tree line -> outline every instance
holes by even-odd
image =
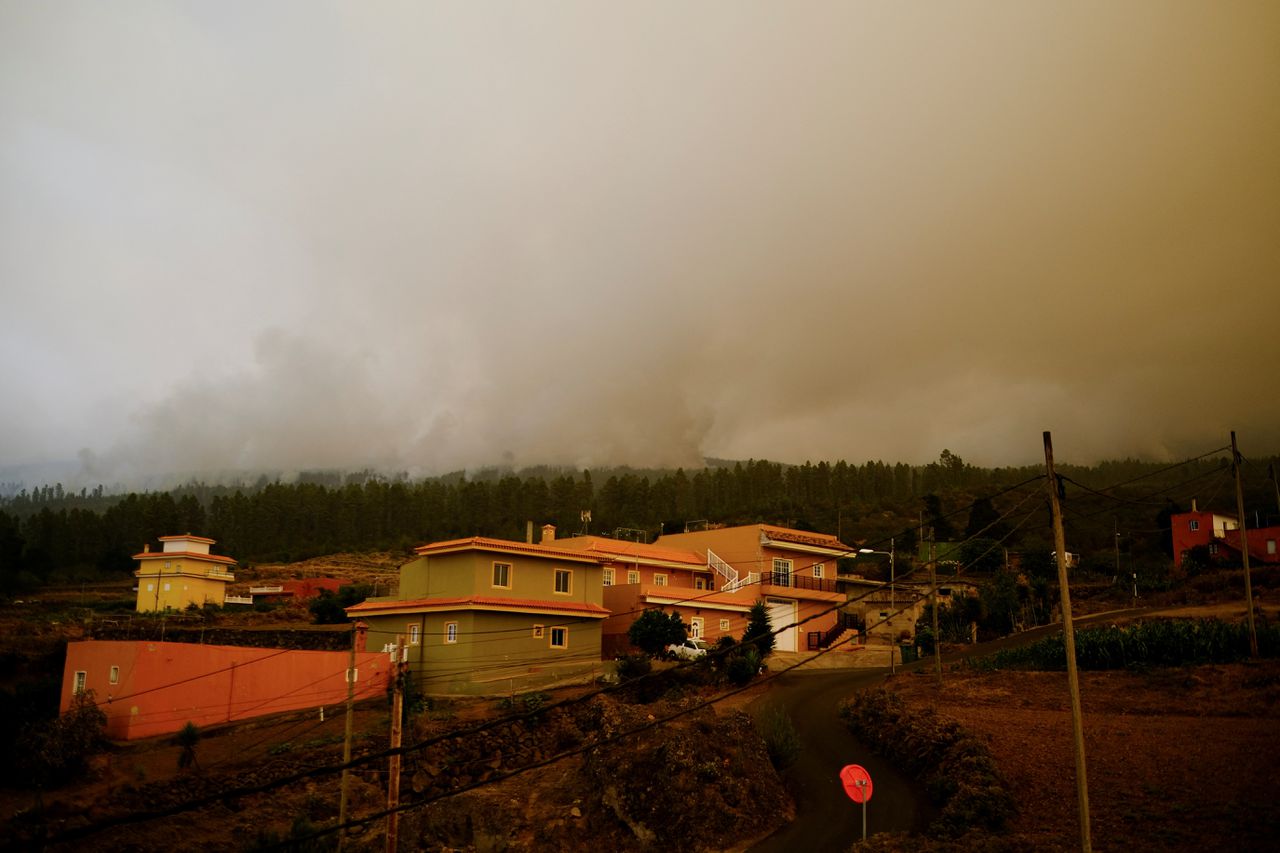
[[[287,561],[346,551],[405,551],[425,542],[476,535],[524,539],[527,522],[556,524],[562,536],[584,532],[652,539],[661,532],[679,532],[688,522],[743,523],[767,522],[836,534],[849,544],[869,542],[882,549],[892,536],[902,560],[909,561],[920,529],[940,540],[974,534],[1043,482],[991,500],[985,497],[1041,474],[1039,467],[980,468],[945,449],[937,461],[924,465],[824,462],[789,465],[769,461],[715,462],[700,470],[566,469],[488,470],[415,480],[369,473],[306,472],[291,482],[262,478],[253,484],[221,485],[194,483],[166,491],[121,494],[42,487],[0,500],[0,587],[10,591],[48,582],[77,582],[132,572],[132,555],[162,535],[193,533],[218,540],[215,550],[245,563]],[[1129,460],[1088,467],[1060,466],[1060,472],[1092,490],[1140,476],[1144,481],[1102,496],[1083,491],[1067,504],[1077,515],[1068,518],[1070,550],[1111,557],[1114,549],[1130,560],[1157,558],[1169,513],[1187,505],[1198,489],[1216,485],[1225,507],[1230,490],[1222,491],[1224,460],[1204,459],[1164,473],[1160,464]],[[1048,512],[1038,513],[1038,497],[1027,504],[1035,515],[1012,535],[1014,516],[992,527],[984,534],[1013,548],[1048,541]],[[1259,504],[1269,484],[1258,481],[1249,490]],[[1133,497],[1168,487],[1165,492],[1139,501]]]

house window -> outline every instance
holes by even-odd
[[[1277,544],[1276,540],[1267,540],[1266,546],[1266,550],[1268,555],[1275,555],[1277,552]]]
[[[704,623],[702,617],[692,617],[690,623],[689,637],[696,639],[700,639],[703,637]]]
[[[507,563],[496,562],[493,564],[492,581],[493,588],[500,588],[509,589],[511,586],[511,564]]]
[[[169,561],[165,561],[164,564],[164,569],[167,569],[166,570],[171,568],[171,562]]]
[[[1199,530],[1199,521],[1194,519],[1189,521],[1189,530],[1194,532]]]
[[[420,640],[420,625],[416,624],[408,626],[408,641],[409,645],[418,645]]]
[[[612,586],[614,583],[614,568],[604,568],[602,576],[602,586]]]
[[[722,632],[728,632],[730,629],[730,620],[726,618],[719,619],[719,627]]]
[[[706,588],[706,584],[705,579],[699,576],[700,577],[695,577],[695,588],[698,590],[703,590]]]
[[[562,649],[567,648],[567,629],[564,627],[552,627],[550,630],[550,647]]]
[[[73,693],[77,695],[83,693],[86,687],[87,673],[86,671],[76,671],[74,675]]]
[[[654,578],[654,584],[657,586],[663,586],[667,585],[667,575],[665,574],[655,573]]]
[[[155,587],[153,583],[148,583],[147,586],[147,591],[150,592],[154,591]]]
[[[792,563],[790,560],[778,559],[773,559],[773,584],[777,586],[787,587],[791,586],[791,579]]]
[[[171,588],[171,584],[167,582],[163,584],[163,591],[165,592],[169,592]]]
[[[640,581],[640,574],[638,570],[628,570],[627,579],[628,584],[638,584]]]
[[[119,666],[110,666],[109,683],[115,685],[119,683]]]
[[[542,639],[544,635],[544,625],[534,625],[532,629],[532,635],[534,639]]]
[[[445,635],[444,642],[447,644],[453,644],[457,642],[458,630],[458,622],[447,622],[445,625]]]
[[[824,563],[818,563],[813,565],[812,570],[812,576],[817,579],[820,579],[824,577]]]
[[[555,569],[554,590],[556,594],[571,594],[571,582],[572,574],[571,570]]]

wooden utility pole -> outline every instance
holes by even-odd
[[[1043,436],[1058,571],[1068,678],[1071,701],[1081,847],[1082,853],[1091,853],[1091,839],[1082,713],[1074,640],[1074,635],[1067,569],[1067,554],[1058,489],[1059,485],[1054,468],[1051,435],[1049,431],[1044,431]]]
[[[401,756],[399,751],[402,739],[403,691],[404,670],[401,661],[404,639],[402,635],[397,637],[397,641],[393,648],[393,704],[391,722],[390,746],[393,752],[389,758],[388,798],[387,803],[388,813],[386,833],[386,853],[396,853],[398,840],[398,813],[401,764]]]
[[[940,687],[942,683],[942,672],[940,652],[941,640],[939,632],[937,590],[935,543],[931,536],[930,547],[930,555],[931,601],[934,654],[934,665],[936,680]]]
[[[347,765],[351,761],[353,726],[354,691],[356,675],[356,645],[358,636],[355,623],[351,624],[351,644],[347,676],[348,688],[343,755],[343,764]],[[344,766],[342,773],[338,823],[337,848],[340,853],[343,848],[346,831],[350,770]]]
[[[1248,626],[1251,658],[1258,658],[1258,647],[1255,627],[1251,585],[1251,577],[1245,513],[1241,480],[1240,463],[1241,458],[1238,450],[1235,430],[1230,432],[1238,515],[1238,528],[1244,575]]]
[[[1278,481],[1274,462],[1269,467],[1269,473],[1275,490],[1277,506],[1277,512],[1280,513],[1280,481]]]

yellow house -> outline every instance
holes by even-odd
[[[237,563],[233,558],[209,553],[214,540],[189,534],[160,537],[163,550],[152,552],[149,545],[133,557],[140,562],[134,574],[138,580],[136,612],[148,612],[184,609],[190,605],[224,604],[227,586],[236,579],[229,569]]]

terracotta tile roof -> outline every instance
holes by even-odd
[[[677,549],[660,546],[593,536],[582,536],[559,541],[569,548],[580,548],[584,551],[607,558],[624,560],[645,559],[687,564],[693,567],[706,567],[706,560],[691,551]]]
[[[760,528],[771,540],[818,546],[850,551],[854,550],[832,535],[814,532],[797,530],[769,525],[761,524]]]
[[[427,598],[391,601],[366,601],[345,609],[347,613],[356,615],[389,610],[395,611],[469,609],[517,609],[535,612],[564,613],[601,617],[609,616],[611,612],[599,605],[585,602],[532,600],[485,596],[448,598]]]
[[[189,534],[184,535],[175,535],[158,537],[158,541],[168,541],[185,540],[199,542],[207,544],[216,544],[216,540]]]
[[[571,560],[599,564],[599,559],[578,551],[513,541],[483,537],[471,537],[469,538],[436,542],[420,546],[414,549],[415,553],[422,555],[440,554],[468,550],[481,550],[528,554],[534,556]]]
[[[149,551],[133,555],[133,559],[140,560],[167,560],[179,558],[222,563],[227,564],[235,564],[237,560],[224,556],[211,554],[183,551],[171,552],[157,551]]]

